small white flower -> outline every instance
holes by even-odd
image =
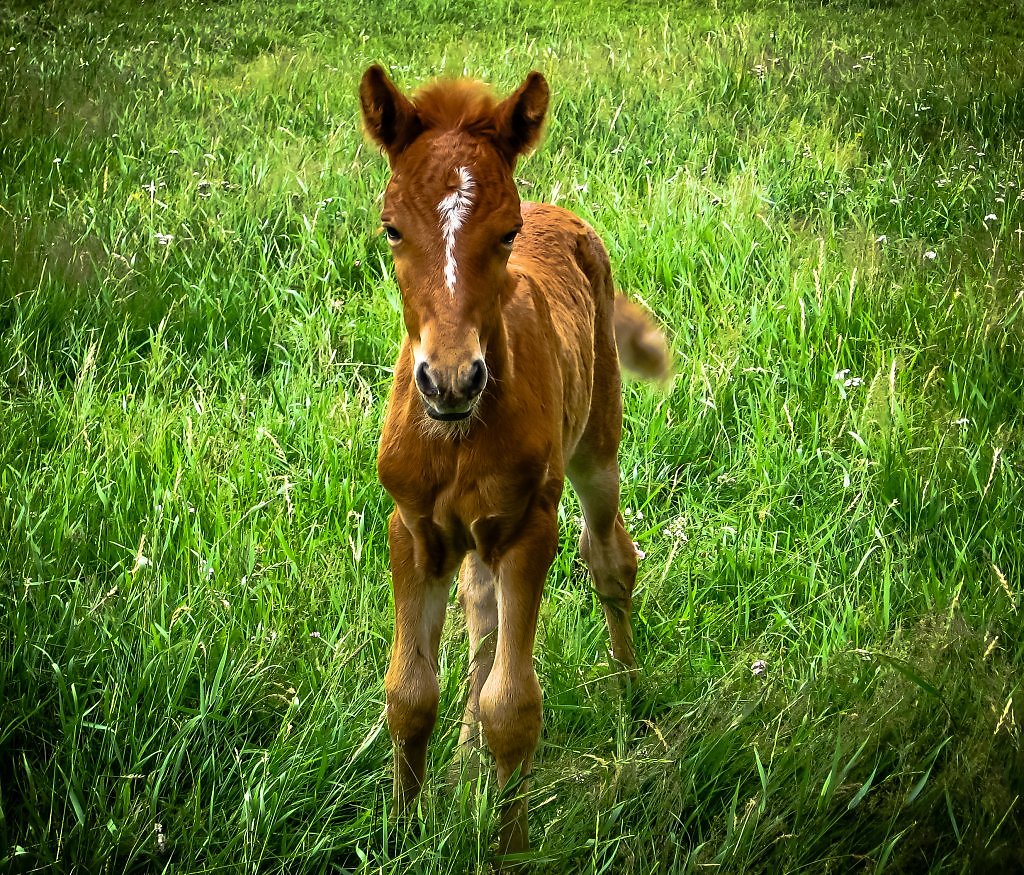
[[[878,236],[875,240],[875,244],[883,244],[887,243],[888,239],[886,235],[883,234]]]
[[[643,561],[646,557],[646,553],[642,550],[637,542],[633,542],[635,553],[638,561]]]
[[[987,222],[992,221],[996,221],[998,217],[995,213],[990,213],[985,216],[984,221]]]
[[[923,257],[927,260],[933,261],[937,258],[937,253],[933,250],[929,250],[924,253]]]
[[[680,516],[667,525],[663,531],[667,537],[679,543],[684,544],[688,543],[689,539],[685,529],[687,522],[685,516]]]
[[[760,677],[765,675],[767,671],[767,663],[763,660],[760,659],[753,662],[750,668],[752,674],[757,677]]]
[[[154,235],[158,245],[167,246],[174,240],[174,234],[163,234],[156,231]]]
[[[63,158],[59,157],[55,157],[53,160],[53,164],[58,166],[63,163]]]

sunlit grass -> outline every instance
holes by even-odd
[[[381,681],[392,631],[385,526],[390,507],[374,476],[376,441],[400,331],[398,299],[376,218],[387,167],[360,135],[355,94],[360,71],[380,60],[404,87],[463,71],[510,90],[533,67],[550,77],[555,100],[544,146],[518,169],[524,196],[568,205],[594,224],[609,246],[618,284],[657,312],[671,335],[678,371],[669,387],[628,384],[622,462],[627,523],[643,551],[635,628],[645,679],[628,701],[610,676],[602,615],[575,549],[579,509],[570,494],[563,503],[563,547],[548,581],[536,657],[545,696],[545,731],[535,772],[532,835],[538,869],[555,872],[1012,871],[1024,864],[1021,409],[1024,386],[1024,139],[1019,5],[727,3],[710,8],[608,3],[331,4],[309,3],[12,5],[0,22],[0,870],[107,872],[485,872],[495,789],[451,776],[467,656],[455,609],[441,645],[441,711],[421,823],[389,838],[389,755]]]

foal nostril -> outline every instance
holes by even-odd
[[[415,381],[419,390],[424,396],[431,397],[437,397],[441,392],[429,374],[427,364],[424,360],[415,368]]]
[[[481,393],[486,384],[487,378],[487,369],[483,359],[477,359],[472,366],[466,382],[465,392],[468,398],[473,398]]]

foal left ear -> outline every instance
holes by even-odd
[[[541,73],[532,70],[516,91],[502,102],[495,111],[497,146],[511,164],[515,163],[517,157],[534,146],[539,138],[548,107],[550,93],[547,81]]]

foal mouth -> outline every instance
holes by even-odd
[[[472,405],[463,410],[451,411],[444,411],[438,410],[424,400],[424,407],[427,414],[432,420],[448,422],[465,420],[470,417],[473,411]]]

